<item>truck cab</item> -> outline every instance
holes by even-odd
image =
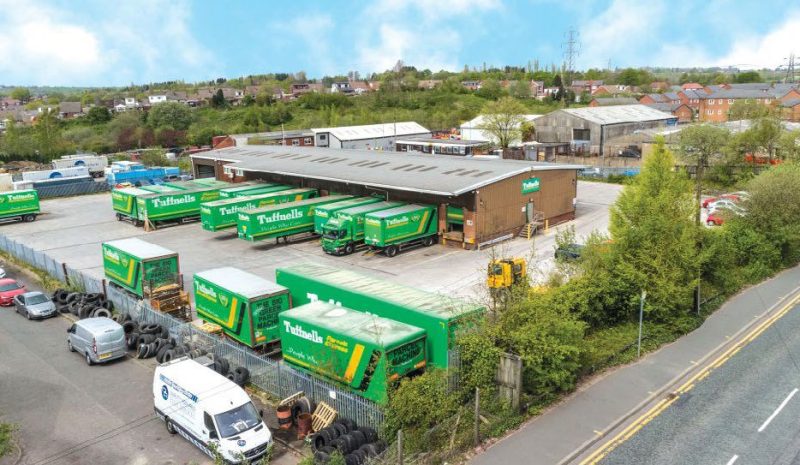
[[[322,241],[322,248],[326,253],[336,255],[348,255],[354,252],[355,248],[355,243],[353,231],[353,223],[349,220],[336,217],[327,221],[323,228]]]
[[[268,456],[272,445],[271,432],[262,420],[261,415],[243,389],[223,376],[191,359],[181,358],[156,367],[153,383],[154,409],[157,416],[165,422],[167,431],[171,434],[179,434],[199,448],[213,459],[218,455],[227,463],[256,463]]]

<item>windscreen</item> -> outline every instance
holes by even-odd
[[[0,285],[0,292],[15,290],[20,288],[19,284],[15,282],[11,283],[5,284]]]
[[[259,415],[252,403],[249,402],[239,407],[223,413],[214,416],[219,430],[220,436],[224,438],[231,437],[256,426],[261,422]]]
[[[27,296],[25,300],[26,304],[31,305],[35,305],[45,303],[49,301],[49,299],[43,294],[37,294],[35,295]]]

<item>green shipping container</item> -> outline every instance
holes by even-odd
[[[279,313],[291,307],[288,289],[260,277],[233,267],[223,267],[197,273],[194,277],[195,302],[198,318],[220,325],[225,333],[235,340],[252,348],[272,342],[279,338],[278,321]]]
[[[34,188],[28,190],[24,190],[4,192],[0,193],[0,219],[7,219],[18,218],[27,222],[34,221],[40,212],[40,207],[38,193]]]
[[[276,281],[289,289],[295,306],[318,300],[336,303],[355,310],[370,313],[422,328],[426,331],[428,360],[431,365],[441,368],[448,368],[448,352],[453,344],[456,331],[471,324],[471,318],[479,316],[485,309],[481,306],[457,299],[393,283],[345,270],[309,263],[276,269]]]
[[[215,231],[236,226],[238,213],[242,211],[259,208],[270,205],[299,201],[317,196],[317,190],[312,188],[302,188],[300,189],[292,189],[252,196],[241,196],[209,202],[202,204],[200,210],[201,224],[204,230]]]
[[[175,284],[180,285],[180,274],[178,254],[162,247],[136,238],[130,238],[102,243],[103,263],[105,277],[112,283],[140,297],[148,297],[152,290],[166,285]]]
[[[464,211],[462,207],[457,207],[447,206],[447,222],[454,224],[462,224],[463,226],[464,220]]]
[[[138,219],[142,221],[147,220],[154,222],[200,216],[200,208],[202,203],[214,201],[219,199],[219,188],[207,188],[172,192],[168,193],[156,193],[137,197]]]
[[[138,221],[137,197],[141,196],[153,194],[152,192],[144,190],[140,188],[132,187],[128,187],[126,188],[114,189],[111,193],[113,210],[116,212],[117,218],[121,220],[125,217]]]
[[[315,209],[314,218],[314,232],[317,234],[323,234],[323,227],[328,220],[333,217],[336,212],[349,208],[380,202],[381,198],[371,197],[358,197],[321,206]]]
[[[385,251],[386,255],[393,256],[405,245],[421,242],[425,247],[435,243],[438,235],[438,210],[435,206],[410,204],[392,209],[367,214],[365,220],[365,243],[370,246]]]
[[[321,243],[323,249],[326,253],[336,255],[347,255],[355,251],[358,246],[364,242],[364,223],[366,214],[394,208],[403,205],[399,202],[392,202],[382,201],[380,202],[339,210],[324,224]]]
[[[140,189],[153,193],[158,193],[173,192],[186,190],[187,189],[174,187],[166,185],[150,185],[146,186],[141,186]]]
[[[243,211],[238,214],[237,225],[238,237],[251,241],[255,241],[270,238],[277,238],[305,232],[313,232],[314,222],[314,210],[318,206],[351,198],[350,196],[334,195],[269,206],[256,209]]]
[[[267,193],[283,190],[291,189],[291,186],[271,183],[248,183],[244,184],[238,184],[233,187],[228,187],[220,190],[220,198],[223,199]]]
[[[191,190],[199,188],[210,188],[208,187],[219,189],[231,187],[232,183],[217,180],[213,178],[203,178],[187,181],[177,181],[165,182],[163,185],[180,189]]]
[[[333,381],[366,398],[379,403],[386,403],[391,385],[403,377],[424,369],[426,364],[425,341],[425,332],[418,327],[356,311],[329,303],[317,301],[283,312],[279,315],[281,343],[284,361]]]

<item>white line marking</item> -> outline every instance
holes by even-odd
[[[758,430],[758,432],[762,432],[770,423],[780,412],[798,391],[798,387],[793,390],[789,394],[777,408],[772,414],[761,426]]]
[[[732,465],[737,461],[738,457],[738,455],[734,455],[727,463],[726,465]]]

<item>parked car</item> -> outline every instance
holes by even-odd
[[[92,365],[96,363],[103,363],[126,356],[127,350],[124,329],[120,324],[109,318],[101,317],[94,317],[77,321],[67,331],[67,347],[72,352],[77,352],[83,355],[88,365]]]
[[[735,210],[723,207],[719,207],[709,211],[706,220],[706,224],[709,226],[721,226],[724,222],[732,217],[732,215],[741,216],[745,215],[743,209]]]
[[[17,312],[29,319],[42,319],[54,316],[56,315],[56,308],[55,304],[49,297],[42,293],[37,291],[16,295],[13,300]]]
[[[564,246],[560,246],[555,250],[554,256],[556,260],[576,260],[580,258],[582,251],[585,246],[581,244],[573,243]]]
[[[23,294],[27,291],[23,283],[9,278],[0,279],[0,305],[5,306],[9,306],[13,305],[13,300],[15,296]]]
[[[728,200],[734,203],[740,202],[749,198],[749,193],[742,191],[737,192],[724,194],[715,197],[711,197],[707,198],[702,201],[702,208],[709,208],[711,203],[717,202],[723,200]]]
[[[5,278],[6,278],[7,275],[5,270],[3,269],[5,268],[0,268],[0,279]]]
[[[638,151],[631,148],[627,148],[619,151],[618,154],[619,157],[630,158],[641,158],[641,153]]]
[[[737,212],[743,213],[745,210],[734,201],[729,199],[721,199],[713,202],[709,203],[707,208],[710,210],[714,210],[722,208],[731,210]]]

